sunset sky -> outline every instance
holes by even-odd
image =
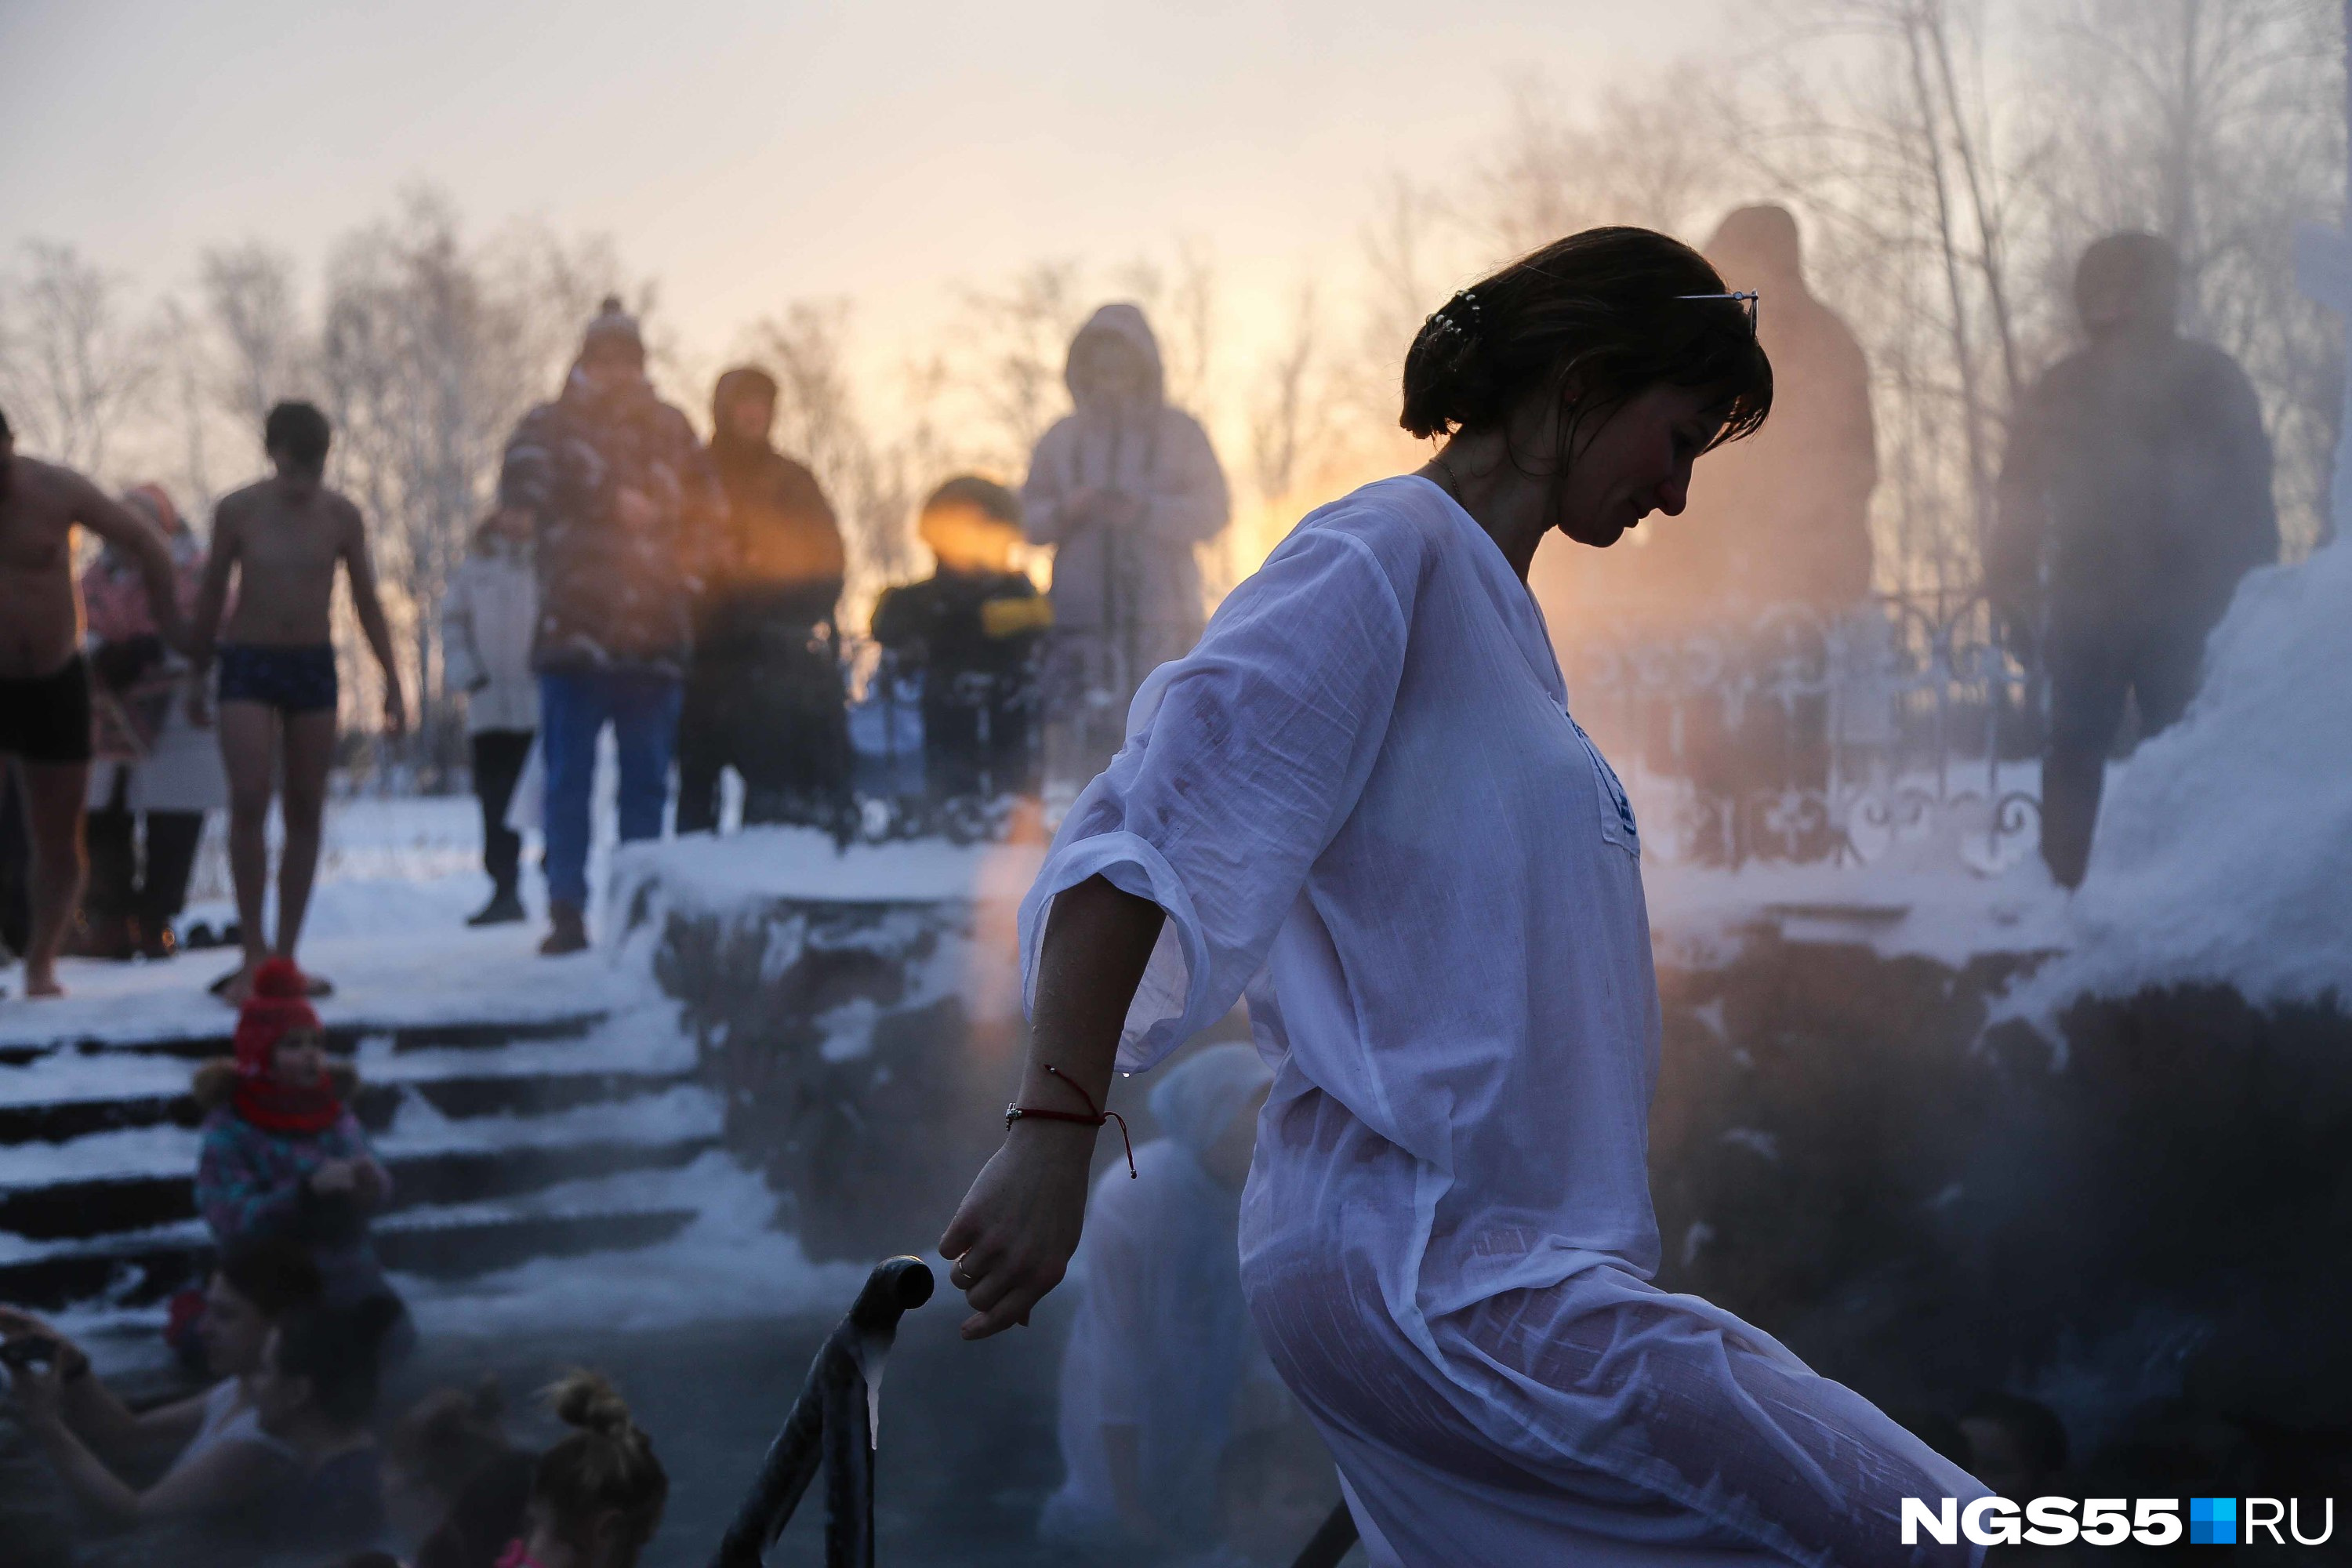
[[[1236,295],[1278,296],[1300,278],[1347,260],[1384,172],[1440,179],[1505,118],[1513,86],[1537,79],[1564,96],[1592,92],[1629,68],[1720,49],[1723,0],[1482,0],[1454,5],[1356,0],[1108,5],[1045,1],[847,6],[527,0],[506,4],[0,0],[0,252],[31,237],[65,240],[151,289],[184,282],[203,245],[261,237],[314,265],[331,237],[386,210],[403,185],[424,180],[448,191],[478,231],[519,216],[615,238],[631,270],[659,279],[668,322],[702,353],[719,353],[741,324],[796,297],[849,297],[866,324],[918,322],[940,310],[955,281],[986,281],[1045,257],[1115,262],[1189,238],[1209,247]]]

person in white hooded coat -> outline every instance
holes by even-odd
[[[1067,1479],[1045,1506],[1039,1533],[1049,1540],[1084,1546],[1205,1545],[1212,1527],[1219,1458],[1245,1405],[1263,1411],[1268,1401],[1244,1398],[1250,1384],[1274,1381],[1248,1323],[1239,1279],[1236,1233],[1256,1116],[1274,1078],[1252,1045],[1209,1046],[1171,1068],[1150,1096],[1150,1110],[1166,1133],[1134,1151],[1135,1177],[1123,1163],[1111,1167],[1098,1184],[1080,1269],[1079,1302],[1063,1359],[1058,1435]]]
[[[1634,814],[1609,766],[1578,725],[1526,573],[1549,532],[1602,548],[1650,512],[1680,513],[1696,456],[1762,422],[1771,372],[1746,314],[1701,256],[1663,235],[1612,227],[1559,240],[1451,300],[1425,323],[1405,363],[1404,427],[1446,444],[1418,473],[1372,484],[1312,514],[1223,605],[1194,654],[1155,673],[1136,699],[1125,749],[1071,809],[1021,911],[1033,1029],[1019,1104],[1055,1114],[1017,1117],[940,1242],[978,1339],[1021,1321],[1060,1278],[1083,1226],[1094,1111],[1116,1068],[1142,1071],[1247,993],[1255,1035],[1276,1069],[1242,1206],[1241,1280],[1266,1353],[1326,1439],[1375,1568],[1553,1563],[1622,1568],[1793,1563],[1814,1568],[1964,1568],[1982,1546],[1902,1541],[1902,1500],[1970,1507],[1986,1489],[1870,1405],[1727,1310],[1652,1284],[1661,1256],[1646,1162],[1661,1029]]]
[[[1034,448],[1022,494],[1026,537],[1055,551],[1051,596],[1055,630],[1045,682],[1047,778],[1072,794],[1095,774],[1120,743],[1120,721],[1138,686],[1152,668],[1190,650],[1202,633],[1204,587],[1194,548],[1221,533],[1231,517],[1227,482],[1205,430],[1192,416],[1166,403],[1160,346],[1140,308],[1118,301],[1098,309],[1072,340],[1066,373],[1074,411],[1049,428]]]
[[[509,824],[509,805],[531,752],[539,721],[539,689],[530,660],[539,607],[528,517],[502,510],[479,525],[467,557],[453,574],[441,605],[445,686],[448,695],[465,697],[473,784],[482,811],[485,868],[493,884],[491,900],[467,921],[477,926],[520,921],[526,917],[520,895],[520,837]]]

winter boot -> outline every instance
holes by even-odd
[[[467,920],[468,927],[483,927],[499,924],[520,922],[528,918],[516,889],[509,886],[499,889],[486,906]]]
[[[574,906],[559,901],[551,901],[549,908],[551,930],[539,949],[543,956],[558,956],[583,951],[590,945],[582,910]]]

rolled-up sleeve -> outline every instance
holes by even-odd
[[[1226,600],[1193,652],[1156,670],[1137,694],[1123,750],[1075,803],[1019,915],[1025,994],[1033,1003],[1043,932],[1053,899],[1097,874],[1123,890],[1158,904],[1169,917],[1122,1031],[1118,1066],[1128,1072],[1146,1068],[1229,1010],[1257,969],[1318,858],[1353,809],[1385,734],[1403,670],[1412,598],[1418,580],[1417,537],[1371,542],[1345,527],[1307,523]]]

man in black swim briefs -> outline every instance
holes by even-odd
[[[361,515],[354,503],[322,484],[331,432],[324,415],[308,404],[286,403],[270,410],[264,440],[277,474],[221,500],[194,618],[199,666],[218,657],[219,733],[231,794],[229,848],[244,949],[244,963],[214,986],[232,1005],[241,1003],[259,965],[272,954],[292,957],[299,937],[316,868],[328,773],[336,739],[339,691],[330,630],[332,592],[338,564],[347,573],[356,617],[384,675],[383,732],[393,738],[405,731],[406,713]],[[283,745],[283,845],[278,875],[277,941],[266,941],[263,911],[268,875],[266,826],[273,784],[272,758]],[[239,577],[236,609],[221,626],[232,571]],[[206,721],[201,681],[191,699],[199,722]],[[314,995],[330,988],[316,975],[308,977]]]
[[[222,704],[245,701],[257,703],[288,716],[337,710],[340,689],[331,645],[276,646],[265,644],[223,644],[218,649],[218,701]]]
[[[82,819],[91,752],[91,699],[89,672],[79,650],[82,616],[73,572],[73,529],[79,524],[119,546],[137,561],[161,635],[173,647],[185,647],[188,635],[173,593],[173,567],[167,542],[154,524],[101,493],[90,480],[68,468],[17,455],[5,416],[0,416],[0,755],[10,759],[26,807],[33,900],[24,986],[29,997],[60,994],[54,965],[86,875]]]

